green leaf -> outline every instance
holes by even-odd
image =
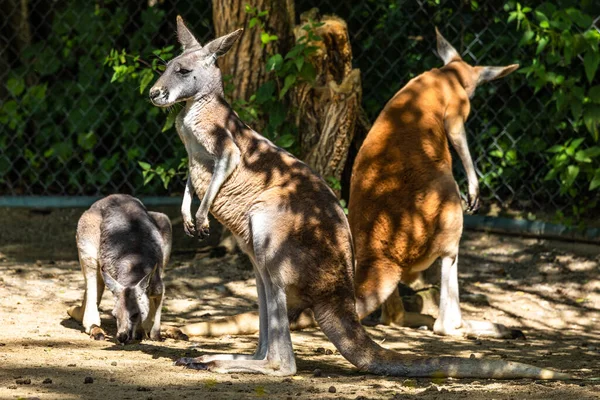
[[[587,104],[583,113],[583,120],[586,127],[594,139],[594,140],[598,141],[599,137],[600,112],[600,105],[596,104]]]
[[[162,129],[161,132],[163,132],[167,131],[172,128],[175,122],[175,120],[178,114],[178,110],[174,109],[168,112],[168,114]]]
[[[276,102],[269,110],[269,124],[272,129],[276,129],[284,123],[286,116],[286,110],[284,106],[281,102]]]
[[[574,23],[578,25],[582,29],[586,29],[590,27],[593,21],[593,18],[583,13],[579,10],[574,8],[570,8],[566,10],[566,13]]]
[[[311,63],[308,62],[303,65],[302,69],[299,73],[299,75],[303,80],[308,82],[313,83],[316,77],[316,71],[314,67]]]
[[[570,103],[572,115],[575,120],[577,120],[581,117],[582,111],[582,103],[579,99],[571,97],[571,99]]]
[[[600,146],[593,146],[583,150],[583,151],[587,157],[594,158],[600,156]]]
[[[541,11],[539,9],[534,11],[535,18],[540,22],[548,21],[548,19],[546,15]]]
[[[19,96],[24,90],[25,89],[25,85],[23,80],[19,78],[20,79],[10,78],[6,83],[6,87],[9,92],[15,97]]]
[[[97,142],[97,138],[93,131],[79,134],[78,137],[77,141],[79,146],[83,148],[85,150],[90,150],[95,146]]]
[[[283,88],[281,90],[279,94],[279,99],[282,99],[290,88],[293,86],[296,81],[296,76],[294,75],[287,75],[285,79]]]
[[[600,85],[595,85],[597,86],[594,86],[589,89],[588,96],[592,101],[596,103],[600,103]]]
[[[262,32],[261,35],[261,41],[263,45],[265,45],[272,41],[274,41],[278,39],[278,36],[274,35],[270,35],[270,34],[266,32]]]
[[[305,61],[303,57],[299,57],[295,59],[294,62],[298,71],[301,71],[303,64],[304,66],[304,61]]]
[[[579,167],[575,165],[568,165],[566,173],[566,177],[564,181],[564,186],[568,188],[572,186],[580,171]]]
[[[285,149],[292,147],[296,140],[294,136],[290,134],[285,134],[283,135],[277,139],[276,144],[281,147]]]
[[[267,71],[278,71],[280,70],[283,63],[283,58],[280,54],[276,54],[272,56],[267,60],[266,67]]]
[[[148,69],[141,73],[142,76],[140,84],[140,94],[143,94],[146,88],[153,78],[153,74],[150,69]]]
[[[584,57],[584,66],[587,79],[589,83],[592,83],[597,70],[600,63],[600,54],[596,51],[591,50],[593,49],[588,49]]]
[[[590,183],[589,188],[590,191],[597,189],[599,186],[600,188],[600,169],[596,170],[596,171],[592,180]]]
[[[530,30],[527,30],[523,35],[519,43],[519,46],[522,46],[527,44],[531,41],[535,34],[534,31]]]
[[[141,161],[138,161],[139,166],[143,169],[141,170],[147,171],[151,169],[151,165],[149,163]]]
[[[546,150],[547,152],[552,153],[558,153],[564,150],[564,146],[562,145],[555,145],[550,148]]]
[[[276,85],[274,81],[268,81],[261,85],[258,89],[256,93],[255,100],[258,105],[263,104],[270,100],[274,98],[274,94],[276,89]]]
[[[544,49],[548,43],[549,41],[548,37],[544,37],[546,36],[539,38],[538,45],[536,51],[536,55],[539,55]]]
[[[584,150],[580,150],[575,153],[575,160],[581,163],[588,163],[592,162],[592,159],[588,156],[586,154]]]

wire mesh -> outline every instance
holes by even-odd
[[[162,132],[164,116],[146,101],[146,94],[131,86],[111,83],[112,70],[103,64],[111,49],[127,49],[147,60],[152,59],[152,50],[175,42],[175,15],[182,14],[202,41],[213,37],[211,4],[209,0],[192,1],[98,1],[70,0],[62,2],[33,0],[1,2],[0,26],[0,152],[0,196],[43,195],[83,196],[121,192],[139,195],[169,195],[183,190],[183,180],[176,180],[166,188],[157,180],[145,185],[138,161],[176,163],[185,153],[174,131]],[[387,100],[412,77],[441,64],[435,54],[434,24],[452,42],[466,60],[474,64],[502,65],[514,63],[528,64],[527,55],[517,46],[522,34],[508,23],[503,1],[480,2],[456,0],[375,1],[296,0],[296,14],[318,7],[323,14],[334,13],[347,21],[356,66],[361,70],[363,85],[363,105],[369,117],[374,119]],[[559,193],[559,181],[543,179],[549,171],[543,150],[573,135],[568,126],[559,128],[547,125],[550,111],[545,103],[550,94],[548,88],[535,93],[521,76],[511,76],[478,89],[473,99],[467,130],[484,200],[520,210],[543,210],[551,212],[568,208],[569,204]],[[458,166],[454,174],[465,188],[462,170]],[[597,19],[590,29],[599,29]]]

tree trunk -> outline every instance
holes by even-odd
[[[10,69],[15,66],[14,60],[20,60],[23,50],[31,44],[32,35],[29,20],[29,0],[0,0],[0,10],[6,19],[0,27],[0,47],[0,82],[6,83]],[[3,85],[0,86],[0,99],[4,99],[7,94]],[[31,85],[30,79],[26,79]]]
[[[301,148],[301,156],[313,169],[330,182],[336,194],[341,195],[342,174],[344,170],[349,149],[358,128],[362,129],[362,125],[357,123],[361,110],[362,89],[359,69],[352,69],[352,52],[346,22],[335,16],[324,16],[320,19],[315,8],[301,15],[301,24],[295,28],[296,41],[307,33],[302,28],[311,20],[324,24],[314,29],[321,40],[310,42],[319,49],[311,57],[310,61],[316,68],[316,78],[314,86],[304,82],[292,90],[292,103],[297,111],[296,123],[299,128]]]
[[[284,54],[294,45],[293,29],[295,20],[294,0],[213,0],[213,20],[215,31],[217,37],[241,28],[246,30],[236,46],[219,60],[219,64],[224,76],[231,75],[234,83],[234,89],[231,95],[232,99],[239,99],[248,100],[267,79],[266,62],[269,54],[279,53]],[[246,4],[261,11],[268,11],[265,21],[264,31],[277,36],[278,40],[272,42],[262,47],[261,36],[263,29],[258,25],[248,29],[249,23],[252,16],[245,12]]]

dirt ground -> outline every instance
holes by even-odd
[[[0,399],[172,399],[198,398],[209,399],[234,398],[321,399],[458,399],[600,399],[600,381],[549,382],[526,380],[505,381],[464,379],[409,379],[374,376],[360,373],[341,356],[318,329],[292,333],[299,371],[295,377],[282,378],[237,374],[221,374],[188,370],[172,365],[178,357],[215,352],[253,352],[257,336],[226,337],[185,341],[144,342],[123,347],[115,345],[112,336],[101,342],[92,341],[66,313],[67,308],[80,302],[83,292],[83,278],[78,264],[74,239],[76,221],[83,210],[0,210]],[[523,329],[528,340],[494,340],[438,337],[430,331],[379,326],[367,328],[373,338],[384,346],[406,354],[471,356],[508,359],[557,369],[588,378],[600,376],[600,246],[468,232],[463,237],[459,268],[465,318],[491,320]],[[178,325],[255,309],[256,294],[250,264],[241,254],[223,256],[184,236],[177,209],[162,209],[174,218],[174,254],[166,272],[167,298],[163,315],[164,325]],[[113,296],[106,290],[101,308],[102,324],[113,335],[116,325],[110,316]]]

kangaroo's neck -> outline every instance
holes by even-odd
[[[230,106],[221,94],[210,94],[196,97],[187,101],[183,111],[184,115],[183,120],[184,125],[189,129],[196,132],[203,131],[212,130],[216,128],[224,128],[230,130],[235,129],[239,119]]]

